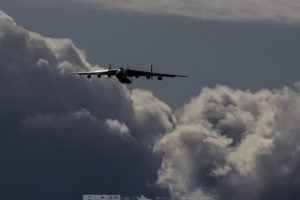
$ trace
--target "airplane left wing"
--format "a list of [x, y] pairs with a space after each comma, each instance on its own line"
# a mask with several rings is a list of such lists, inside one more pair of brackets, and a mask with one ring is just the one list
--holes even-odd
[[101, 75], [99, 76], [104, 75], [109, 75], [107, 76], [115, 75], [117, 71], [117, 69], [109, 69], [105, 70], [101, 70], [86, 72], [74, 72], [71, 74], [84, 75], [90, 76], [93, 75], [99, 75], [97, 76]]

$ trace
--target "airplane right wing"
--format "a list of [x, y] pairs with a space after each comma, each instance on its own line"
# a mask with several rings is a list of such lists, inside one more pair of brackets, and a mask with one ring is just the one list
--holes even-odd
[[160, 77], [186, 77], [188, 76], [180, 75], [172, 74], [156, 73], [144, 71], [133, 70], [129, 69], [128, 71], [127, 69], [127, 73], [131, 75], [132, 76], [142, 76], [151, 77], [155, 76]]
[[151, 63], [150, 70], [151, 68], [150, 72], [144, 71], [134, 70], [128, 69], [127, 71], [128, 75], [133, 76], [139, 77], [140, 76], [144, 76], [148, 78], [148, 79], [156, 76], [160, 80], [162, 80], [162, 77], [188, 77], [184, 75], [169, 74], [159, 73], [153, 73], [153, 67]]

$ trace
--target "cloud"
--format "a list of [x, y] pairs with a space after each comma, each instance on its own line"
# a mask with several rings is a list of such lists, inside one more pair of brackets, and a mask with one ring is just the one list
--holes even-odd
[[[147, 147], [156, 140], [157, 136], [168, 130], [173, 122], [171, 118], [172, 110], [150, 93], [139, 90], [130, 91], [116, 80], [88, 80], [83, 77], [77, 77], [66, 73], [72, 71], [92, 70], [99, 67], [94, 66], [87, 61], [84, 51], [80, 50], [68, 39], [61, 39], [47, 38], [18, 26], [13, 19], [4, 13], [0, 11], [0, 111], [0, 153], [1, 161], [0, 172], [1, 180], [0, 185], [3, 198], [16, 199], [81, 199], [83, 194], [114, 194], [133, 195], [146, 194], [157, 195], [165, 191], [155, 187], [148, 187], [156, 181], [156, 174], [162, 159]], [[137, 101], [151, 97], [152, 101], [141, 110], [142, 102]], [[155, 128], [143, 128], [150, 123]], [[163, 110], [152, 110], [155, 105]], [[165, 121], [153, 120], [153, 116]]]
[[129, 130], [127, 126], [125, 125], [127, 124], [121, 123], [117, 120], [107, 119], [106, 122], [110, 129], [114, 130], [120, 133], [129, 133]]
[[156, 97], [149, 91], [138, 89], [134, 89], [131, 93], [134, 108], [134, 112], [135, 118], [138, 122], [135, 127], [142, 131], [136, 131], [140, 135], [135, 135], [135, 137], [140, 138], [140, 141], [147, 145], [151, 145], [156, 141], [161, 138], [164, 133], [173, 129], [175, 124], [176, 124], [176, 120], [171, 108], [168, 105], [161, 101]]
[[[202, 89], [201, 93], [178, 111], [174, 113], [171, 108], [148, 91], [139, 89], [129, 90], [114, 79], [96, 79], [88, 80], [81, 77], [71, 76], [66, 72], [98, 68], [87, 61], [84, 51], [80, 50], [68, 39], [47, 38], [18, 26], [12, 18], [0, 11], [0, 121], [0, 150], [1, 164], [0, 169], [2, 196], [8, 199], [70, 199], [81, 198], [83, 194], [120, 194], [128, 196], [143, 194], [148, 197], [171, 195], [176, 198], [187, 196], [197, 199], [249, 199], [253, 200], [268, 199], [299, 199], [300, 139], [299, 135], [300, 107], [299, 83], [295, 84], [296, 89], [286, 88], [271, 90], [266, 89], [256, 92], [236, 90], [223, 86]], [[165, 189], [155, 187], [155, 181]]]
[[174, 130], [164, 136], [157, 144], [156, 149], [164, 155], [159, 175], [158, 183], [168, 188], [175, 197], [189, 196], [196, 199], [299, 199], [299, 192], [300, 142], [299, 130], [300, 110], [300, 94], [295, 90], [288, 88], [273, 90], [263, 90], [253, 93], [249, 91], [234, 90], [224, 86], [218, 86], [214, 88], [204, 88], [198, 97], [193, 98], [178, 114], [179, 118]]
[[92, 5], [99, 8], [104, 9], [122, 10], [133, 11], [151, 14], [168, 14], [177, 15], [195, 18], [203, 20], [232, 21], [238, 21], [243, 22], [247, 21], [256, 22], [272, 22], [294, 24], [299, 24], [300, 20], [300, 6], [299, 1], [295, 0], [217, 0], [156, 0], [152, 1], [142, 0], [130, 0], [126, 1], [120, 0], [68, 0]]

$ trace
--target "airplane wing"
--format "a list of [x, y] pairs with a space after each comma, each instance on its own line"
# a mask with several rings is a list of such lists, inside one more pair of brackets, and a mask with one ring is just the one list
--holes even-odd
[[74, 72], [71, 74], [86, 75], [91, 75], [89, 76], [94, 75], [107, 75], [112, 76], [110, 75], [115, 75], [117, 71], [117, 69], [107, 69], [105, 70], [101, 70], [86, 72]]
[[128, 75], [133, 76], [139, 76], [154, 77], [152, 76], [161, 77], [186, 77], [188, 76], [181, 75], [169, 74], [157, 73], [142, 71], [128, 69], [127, 72]]

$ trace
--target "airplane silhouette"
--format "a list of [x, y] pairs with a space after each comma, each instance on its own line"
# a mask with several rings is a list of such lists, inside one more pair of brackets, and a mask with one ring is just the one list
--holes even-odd
[[75, 72], [71, 74], [73, 74], [84, 75], [88, 77], [86, 78], [90, 78], [94, 75], [98, 77], [99, 78], [101, 78], [101, 76], [105, 75], [109, 78], [113, 76], [115, 76], [120, 82], [124, 84], [128, 84], [132, 83], [132, 79], [133, 77], [137, 78], [141, 77], [145, 77], [148, 79], [153, 79], [153, 77], [157, 77], [158, 80], [162, 80], [163, 77], [186, 77], [188, 76], [181, 75], [169, 74], [157, 73], [153, 73], [153, 68], [152, 64], [151, 67], [150, 72], [144, 71], [134, 70], [127, 68], [125, 69], [121, 67], [122, 68], [111, 69], [111, 64], [108, 69], [101, 70], [88, 72]]

